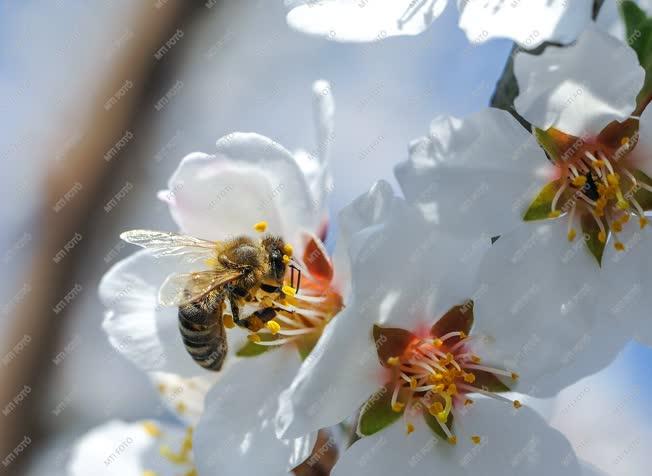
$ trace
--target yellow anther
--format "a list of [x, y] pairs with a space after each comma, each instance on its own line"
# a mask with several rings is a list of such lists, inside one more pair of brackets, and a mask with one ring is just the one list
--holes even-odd
[[480, 444], [481, 440], [481, 437], [477, 435], [472, 435], [470, 439], [471, 439], [472, 443], [476, 445]]
[[548, 215], [549, 218], [556, 218], [560, 216], [561, 215], [561, 211], [559, 210], [551, 210]]
[[417, 379], [415, 377], [411, 377], [410, 380], [410, 388], [413, 390], [417, 388]]
[[433, 345], [435, 345], [437, 347], [441, 347], [443, 345], [443, 341], [441, 339], [437, 338], [433, 340]]
[[275, 321], [271, 320], [266, 323], [266, 327], [270, 330], [273, 335], [275, 335], [281, 330], [281, 326]]
[[410, 422], [409, 421], [406, 425], [406, 434], [411, 434], [414, 430], [414, 425]]
[[609, 185], [613, 186], [617, 186], [619, 183], [619, 176], [616, 174], [608, 174], [606, 178]]
[[604, 166], [605, 164], [603, 160], [597, 160], [593, 162], [593, 166], [596, 168], [600, 168]]
[[403, 403], [399, 402], [393, 402], [391, 406], [392, 410], [397, 413], [402, 411], [405, 405]]
[[430, 374], [428, 377], [429, 383], [433, 384], [439, 382], [443, 379], [443, 375], [439, 373], [433, 373], [435, 374]]
[[445, 385], [443, 384], [438, 384], [435, 386], [435, 390], [438, 392], [443, 392], [445, 389]]
[[644, 217], [640, 217], [639, 220], [639, 224], [641, 229], [642, 229], [647, 225], [649, 224], [649, 220], [648, 219]]
[[160, 429], [154, 422], [150, 421], [147, 421], [142, 423], [142, 425], [144, 429], [149, 435], [153, 437], [157, 437], [161, 435], [161, 431]]
[[457, 438], [455, 436], [452, 436], [448, 437], [448, 442], [452, 445], [456, 445], [457, 441]]
[[513, 407], [516, 409], [518, 409], [522, 407], [522, 405], [520, 401], [518, 400], [514, 400], [513, 403]]
[[629, 209], [629, 203], [624, 200], [619, 200], [617, 203], [617, 207], [622, 210], [625, 211]]
[[158, 473], [154, 472], [156, 471], [148, 470], [144, 470], [142, 474], [142, 476], [157, 476]]
[[436, 417], [440, 422], [445, 423], [447, 423], [446, 422], [448, 418], [448, 412], [442, 411], [437, 414]]
[[283, 250], [284, 254], [290, 257], [293, 255], [293, 248], [291, 244], [286, 243], [283, 248]]
[[157, 386], [159, 393], [164, 393], [166, 390], [166, 385], [163, 383], [161, 383]]
[[606, 234], [604, 231], [600, 231], [598, 234], [598, 239], [601, 243], [605, 243], [606, 241]]
[[261, 336], [256, 333], [251, 333], [253, 334], [250, 334], [246, 337], [253, 343], [259, 343], [261, 340]]
[[284, 264], [288, 264], [289, 263], [291, 259], [288, 255], [284, 254], [282, 258], [282, 260]]
[[613, 231], [617, 232], [617, 233], [622, 231], [623, 228], [621, 223], [619, 221], [615, 221], [611, 224]]
[[623, 243], [619, 241], [616, 241], [614, 244], [614, 248], [618, 251], [624, 251], [625, 249], [625, 247]]
[[569, 239], [567, 240], [572, 242], [575, 239], [576, 235], [576, 230], [573, 228], [571, 228], [568, 232], [567, 237]]
[[464, 402], [464, 405], [467, 406], [471, 405], [475, 402], [472, 399], [466, 398]]
[[511, 376], [512, 380], [517, 380], [519, 379], [519, 375], [517, 373], [513, 372], [512, 371]]
[[455, 384], [450, 384], [447, 389], [447, 393], [452, 396], [456, 395], [457, 393], [457, 388]]
[[296, 289], [291, 286], [287, 285], [284, 285], [282, 288], [282, 292], [287, 295], [290, 296], [295, 296], [296, 294]]
[[465, 382], [469, 383], [473, 383], [476, 379], [476, 376], [472, 373], [465, 373], [463, 378]]
[[480, 357], [476, 356], [477, 355], [472, 355], [471, 358], [472, 362], [476, 363], [476, 364], [481, 362], [481, 361]]
[[186, 404], [182, 402], [178, 402], [176, 405], [176, 409], [178, 413], [183, 414], [186, 412], [187, 408]]
[[625, 224], [629, 222], [630, 218], [630, 215], [628, 214], [623, 214], [623, 215], [620, 219], [621, 223]]
[[587, 180], [585, 176], [583, 176], [579, 175], [581, 176], [577, 176], [572, 180], [572, 184], [576, 187], [580, 188], [584, 186], [586, 184]]
[[625, 136], [621, 138], [621, 145], [628, 145], [630, 141], [630, 138], [626, 136]]
[[393, 366], [397, 366], [400, 364], [400, 360], [399, 357], [393, 356], [394, 357], [389, 357], [386, 362], [387, 362], [388, 365]]
[[429, 412], [432, 416], [436, 416], [444, 411], [444, 409], [443, 405], [439, 402], [435, 402], [428, 408]]
[[230, 329], [235, 327], [235, 322], [234, 324], [233, 316], [229, 314], [224, 314], [223, 317], [223, 323], [226, 328]]
[[459, 338], [461, 339], [465, 339], [467, 336], [465, 332], [464, 331], [460, 331], [460, 333]]
[[266, 231], [268, 226], [267, 222], [265, 221], [260, 221], [254, 225], [254, 230], [257, 232], [261, 233]]

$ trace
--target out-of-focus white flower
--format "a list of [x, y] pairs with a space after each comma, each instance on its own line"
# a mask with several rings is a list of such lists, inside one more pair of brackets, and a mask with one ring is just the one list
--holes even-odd
[[[618, 2], [604, 1], [595, 22], [599, 27], [613, 36], [623, 41], [627, 41], [629, 40], [626, 36], [625, 24], [619, 11], [620, 6], [623, 2]], [[633, 0], [635, 3], [649, 14], [652, 13], [652, 0]]]
[[198, 476], [193, 464], [192, 445], [192, 429], [171, 423], [156, 422], [148, 420], [132, 423], [113, 420], [93, 429], [77, 441], [73, 449], [68, 466], [68, 476], [86, 476], [91, 475], [108, 476]]
[[[517, 323], [525, 318], [521, 314], [509, 316], [514, 329], [500, 334], [493, 325], [504, 328], [503, 320], [484, 312], [479, 320], [477, 312], [486, 302], [485, 290], [472, 287], [476, 266], [491, 243], [488, 236], [475, 241], [453, 236], [426, 222], [416, 208], [393, 196], [387, 184], [379, 184], [385, 191], [382, 220], [357, 232], [350, 238], [351, 292], [346, 298], [347, 306], [333, 321], [301, 367], [290, 388], [281, 394], [277, 425], [279, 437], [295, 436], [336, 424], [359, 411], [358, 434], [367, 436], [353, 446], [336, 467], [335, 474], [385, 474], [398, 471], [409, 474], [422, 474], [425, 468], [439, 467], [446, 474], [547, 474], [550, 470], [532, 462], [542, 455], [565, 454], [569, 447], [559, 433], [551, 429], [530, 410], [522, 409], [519, 401], [505, 397], [503, 393], [528, 387], [557, 362], [545, 356], [523, 376], [505, 367], [505, 356], [514, 355], [527, 344], [528, 334]], [[556, 474], [578, 474], [574, 463], [564, 469], [552, 459]], [[353, 203], [359, 207], [370, 198], [367, 194]], [[351, 207], [343, 209], [343, 216], [354, 212]], [[528, 447], [528, 437], [537, 440]], [[403, 417], [404, 424], [394, 423]]]
[[[289, 383], [304, 356], [309, 352], [324, 327], [341, 306], [331, 262], [317, 235], [325, 236], [327, 223], [327, 196], [332, 187], [327, 160], [329, 146], [332, 141], [334, 104], [328, 83], [319, 80], [313, 87], [318, 143], [315, 153], [300, 152], [293, 154], [269, 138], [249, 133], [232, 133], [218, 140], [216, 154], [193, 153], [184, 158], [159, 197], [169, 205], [171, 213], [183, 234], [214, 241], [253, 233], [252, 225], [263, 222], [270, 233], [280, 236], [294, 247], [294, 257], [303, 269], [300, 291], [274, 306], [284, 308], [274, 319], [277, 325], [245, 338], [245, 332], [239, 328], [228, 330], [228, 355], [223, 369], [217, 376], [196, 364], [183, 347], [178, 327], [177, 309], [158, 304], [158, 290], [170, 274], [199, 271], [198, 265], [174, 254], [160, 256], [147, 250], [138, 252], [115, 265], [104, 277], [100, 285], [100, 295], [108, 311], [103, 325], [112, 344], [145, 371], [154, 372], [164, 399], [191, 424], [197, 423], [196, 452], [203, 474], [238, 475], [245, 466], [253, 473], [285, 474], [309, 455], [314, 443], [314, 435], [278, 440], [271, 422], [276, 413], [278, 395]], [[213, 391], [206, 393], [216, 379], [220, 381]]]
[[[288, 24], [299, 31], [337, 41], [367, 42], [380, 40], [387, 37], [403, 35], [417, 35], [427, 29], [442, 13], [447, 6], [448, 0], [389, 0], [285, 0], [290, 10], [287, 16]], [[547, 41], [567, 44], [574, 41], [590, 20], [593, 2], [589, 0], [578, 0], [571, 2], [563, 0], [535, 0], [506, 2], [501, 0], [457, 0], [460, 17], [459, 23], [471, 42], [480, 43], [493, 38], [510, 38], [524, 48], [534, 48]]]

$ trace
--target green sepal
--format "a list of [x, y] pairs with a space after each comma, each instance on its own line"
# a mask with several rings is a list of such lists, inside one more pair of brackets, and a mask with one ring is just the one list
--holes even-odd
[[[425, 409], [423, 415], [426, 423], [433, 433], [434, 433], [444, 441], [448, 443], [448, 437], [441, 427], [436, 417], [431, 414]], [[447, 420], [445, 424], [449, 430], [452, 434], [453, 416], [451, 411], [448, 416]]]
[[[641, 187], [639, 187], [637, 191], [633, 194], [633, 198], [639, 203], [644, 211], [648, 211], [652, 210], [652, 192]], [[652, 185], [652, 179], [640, 170], [632, 170], [631, 173], [635, 177], [637, 181], [644, 183], [648, 185]]]
[[[598, 236], [600, 232], [600, 228], [593, 216], [589, 214], [584, 214], [581, 218], [581, 226], [583, 235], [587, 248], [594, 257], [600, 267], [606, 244], [606, 238], [604, 243], [599, 240]], [[608, 233], [608, 229], [606, 224], [604, 224], [606, 233]]]
[[626, 40], [629, 46], [633, 48], [637, 55], [639, 62], [644, 69], [646, 74], [644, 85], [637, 98], [638, 107], [635, 113], [640, 114], [645, 108], [652, 96], [652, 18], [648, 17], [645, 11], [638, 6], [634, 1], [626, 0], [620, 3], [620, 13], [625, 24], [626, 34]]
[[484, 390], [490, 392], [496, 393], [507, 392], [511, 391], [511, 389], [492, 373], [487, 372], [473, 369], [468, 370], [475, 375], [475, 380], [472, 384], [473, 386]]
[[387, 384], [370, 397], [361, 408], [358, 423], [357, 434], [364, 436], [369, 436], [385, 428], [396, 421], [402, 416], [404, 409], [399, 412], [393, 411], [391, 407], [392, 388]]
[[315, 332], [316, 333], [307, 334], [296, 339], [296, 343], [299, 354], [302, 361], [305, 360], [312, 351], [316, 345], [320, 337], [320, 334]]
[[397, 357], [402, 355], [406, 348], [415, 338], [414, 334], [406, 330], [399, 328], [392, 328], [373, 325], [373, 337], [378, 355], [381, 365], [388, 367], [387, 360], [391, 357]]
[[538, 195], [531, 203], [523, 217], [523, 221], [533, 221], [537, 220], [548, 219], [551, 211], [551, 207], [554, 197], [561, 185], [561, 180], [555, 180], [547, 184], [540, 190]]
[[[273, 346], [267, 346], [259, 345], [253, 342], [248, 341], [236, 352], [236, 356], [243, 357], [254, 357], [262, 354], [277, 347]], [[266, 333], [259, 334], [261, 341], [271, 341], [276, 340], [276, 336]]]
[[[450, 332], [461, 331], [469, 335], [474, 322], [473, 305], [473, 301], [470, 300], [463, 304], [454, 306], [441, 317], [431, 328], [431, 335], [434, 337], [440, 337]], [[459, 337], [454, 337], [447, 341], [448, 345], [453, 345], [460, 341]]]

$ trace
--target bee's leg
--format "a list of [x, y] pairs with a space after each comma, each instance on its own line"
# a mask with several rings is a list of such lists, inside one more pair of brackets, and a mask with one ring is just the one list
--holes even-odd
[[269, 321], [273, 319], [276, 315], [276, 309], [272, 307], [267, 307], [256, 311], [244, 318], [240, 319], [238, 326], [239, 325], [253, 332], [256, 332], [262, 328]]
[[237, 298], [231, 293], [229, 293], [229, 301], [231, 309], [231, 311], [234, 323], [239, 326], [242, 326], [242, 322], [240, 319], [240, 312], [239, 305], [237, 302]]

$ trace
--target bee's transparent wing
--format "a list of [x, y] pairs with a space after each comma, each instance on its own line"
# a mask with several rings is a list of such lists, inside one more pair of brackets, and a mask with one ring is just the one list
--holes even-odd
[[150, 251], [152, 255], [156, 257], [167, 256], [182, 256], [189, 262], [194, 262], [214, 257], [219, 246], [218, 242], [205, 240], [185, 235], [174, 233], [149, 230], [131, 230], [121, 234], [120, 238], [126, 242], [140, 246]]
[[221, 286], [240, 277], [242, 273], [241, 271], [228, 269], [220, 270], [209, 270], [191, 273], [185, 273], [173, 274], [168, 277], [159, 290], [159, 304], [166, 306], [182, 306], [194, 301], [202, 297], [212, 290]]

